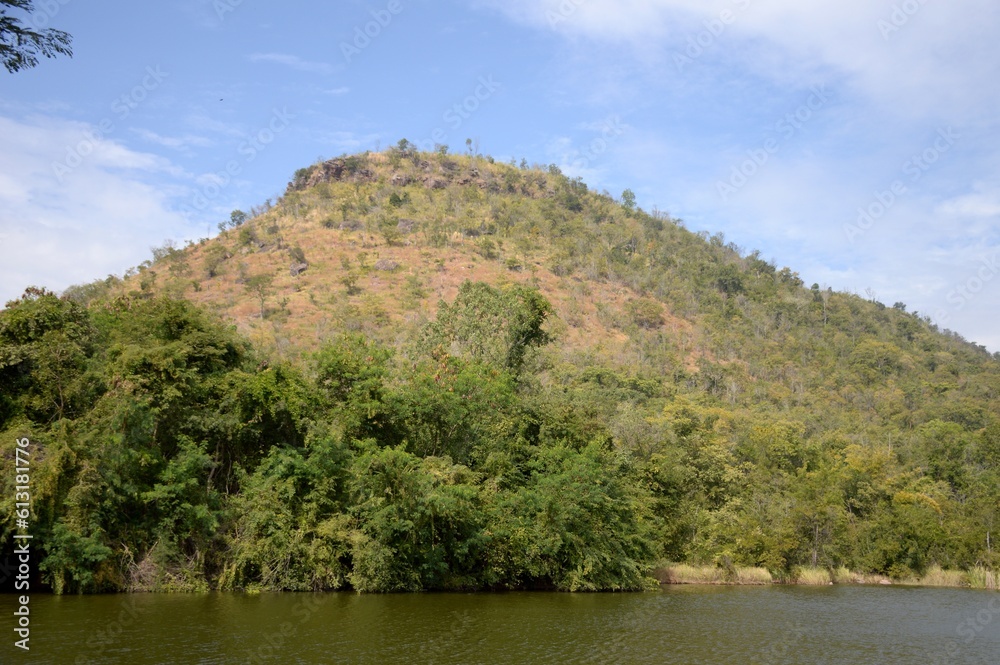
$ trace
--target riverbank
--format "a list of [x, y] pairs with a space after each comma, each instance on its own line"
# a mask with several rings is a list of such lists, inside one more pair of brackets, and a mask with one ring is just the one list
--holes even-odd
[[724, 568], [713, 566], [694, 566], [686, 564], [663, 564], [654, 571], [654, 576], [661, 584], [744, 585], [760, 585], [783, 584], [821, 586], [839, 584], [862, 585], [895, 585], [1000, 590], [1000, 574], [983, 568], [975, 568], [969, 571], [952, 571], [934, 567], [929, 568], [923, 576], [900, 579], [893, 579], [885, 575], [857, 573], [844, 568], [833, 570], [818, 568], [800, 568], [789, 577], [776, 579], [767, 569], [758, 567], [742, 567]]

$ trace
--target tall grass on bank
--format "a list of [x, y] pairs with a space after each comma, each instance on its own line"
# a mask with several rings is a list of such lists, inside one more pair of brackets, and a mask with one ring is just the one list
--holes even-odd
[[656, 576], [662, 584], [727, 584], [726, 573], [724, 569], [713, 566], [694, 566], [686, 564], [670, 564], [660, 567], [656, 572]]
[[771, 574], [767, 569], [760, 567], [742, 567], [736, 566], [733, 583], [743, 585], [765, 585], [770, 584], [774, 581]]
[[929, 567], [923, 576], [905, 579], [902, 583], [915, 585], [932, 587], [965, 588], [995, 590], [1000, 590], [1000, 574], [983, 567], [976, 567], [968, 571], [946, 570], [937, 565]]
[[884, 575], [868, 573], [861, 573], [850, 570], [842, 566], [833, 571], [833, 582], [836, 584], [861, 585], [887, 585], [892, 583], [890, 579]]
[[664, 584], [672, 584], [765, 585], [773, 583], [772, 576], [766, 569], [757, 567], [743, 567], [737, 566], [731, 569], [713, 566], [694, 566], [687, 564], [668, 564], [659, 568], [656, 572], [657, 579]]
[[829, 585], [833, 583], [832, 577], [830, 571], [817, 567], [804, 567], [798, 570], [794, 578], [794, 583], [801, 585], [812, 585], [816, 586], [825, 585]]
[[[801, 567], [786, 577], [776, 578], [765, 568], [736, 566], [728, 568], [708, 565], [701, 566], [697, 565], [668, 563], [659, 567], [654, 573], [660, 584], [748, 585], [791, 584], [814, 586], [821, 586], [833, 584], [860, 585], [890, 585], [894, 582], [884, 575], [851, 571], [845, 567], [829, 570], [816, 567]], [[900, 583], [920, 586], [1000, 590], [1000, 573], [979, 566], [966, 572], [944, 569], [936, 565], [929, 568], [923, 576], [905, 579]]]
[[966, 573], [965, 577], [970, 588], [977, 589], [1000, 590], [1000, 573], [995, 572], [982, 567], [975, 567]]
[[961, 587], [967, 585], [967, 575], [961, 571], [949, 570], [943, 570], [939, 565], [932, 565], [925, 573], [925, 574], [916, 580], [916, 584], [923, 586], [946, 587]]

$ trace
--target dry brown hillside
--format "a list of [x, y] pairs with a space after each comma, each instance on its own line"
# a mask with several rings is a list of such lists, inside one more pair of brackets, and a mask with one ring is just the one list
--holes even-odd
[[[521, 170], [472, 156], [412, 155], [393, 151], [326, 161], [299, 172], [281, 201], [264, 213], [216, 236], [179, 250], [157, 250], [159, 260], [140, 267], [122, 286], [123, 291], [164, 292], [206, 305], [228, 319], [256, 343], [290, 356], [316, 348], [323, 340], [344, 330], [359, 330], [384, 341], [400, 343], [412, 336], [413, 330], [435, 314], [439, 301], [453, 299], [462, 281], [471, 280], [499, 284], [519, 282], [536, 286], [554, 306], [556, 315], [548, 326], [570, 349], [584, 349], [626, 366], [636, 352], [621, 322], [628, 319], [628, 306], [642, 295], [622, 282], [589, 279], [586, 275], [560, 268], [557, 252], [545, 234], [529, 226], [525, 235], [502, 227], [510, 215], [532, 215], [532, 206], [555, 200], [562, 177], [539, 170]], [[657, 329], [690, 371], [696, 370], [699, 347], [693, 322], [662, 307]]]

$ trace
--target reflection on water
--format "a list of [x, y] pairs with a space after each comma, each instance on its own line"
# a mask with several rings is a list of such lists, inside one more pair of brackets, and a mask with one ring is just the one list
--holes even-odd
[[763, 664], [995, 665], [1000, 662], [1000, 593], [950, 589], [842, 587], [670, 587], [661, 592], [638, 594], [570, 594], [536, 593], [361, 596], [353, 594], [277, 594], [137, 595], [74, 597], [32, 596], [30, 654], [13, 647], [15, 597], [0, 596], [0, 612], [6, 618], [8, 640], [0, 646], [1, 663], [118, 663], [136, 665], [159, 663], [401, 663], [407, 665], [462, 663], [572, 663]]

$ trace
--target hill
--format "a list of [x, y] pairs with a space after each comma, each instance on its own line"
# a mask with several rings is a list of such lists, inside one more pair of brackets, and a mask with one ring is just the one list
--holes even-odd
[[1000, 495], [999, 359], [911, 311], [804, 284], [796, 273], [661, 213], [640, 211], [628, 191], [618, 201], [550, 168], [498, 164], [486, 156], [418, 153], [404, 140], [396, 149], [323, 161], [296, 173], [283, 198], [247, 215], [235, 210], [216, 239], [154, 249], [154, 257], [125, 276], [72, 288], [62, 298], [34, 289], [0, 313], [0, 446], [12, 460], [14, 440], [28, 436], [39, 451], [35, 496], [44, 580], [58, 590], [201, 588], [354, 588], [373, 591], [448, 588], [641, 589], [655, 564], [666, 560], [722, 566], [760, 566], [787, 580], [806, 565], [907, 578], [935, 566], [968, 570], [996, 568], [995, 531]]

